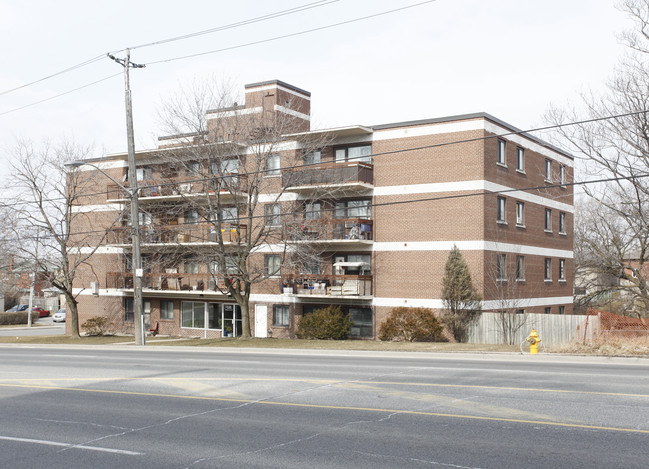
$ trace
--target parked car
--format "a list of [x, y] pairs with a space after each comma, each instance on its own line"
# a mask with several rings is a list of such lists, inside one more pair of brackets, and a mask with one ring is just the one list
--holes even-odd
[[6, 311], [7, 312], [19, 312], [28, 310], [29, 306], [28, 304], [18, 304]]
[[60, 308], [52, 317], [53, 322], [65, 322], [66, 318], [66, 308]]
[[37, 306], [34, 306], [33, 309], [33, 313], [37, 313], [38, 315], [38, 317], [47, 317], [50, 315], [50, 311]]

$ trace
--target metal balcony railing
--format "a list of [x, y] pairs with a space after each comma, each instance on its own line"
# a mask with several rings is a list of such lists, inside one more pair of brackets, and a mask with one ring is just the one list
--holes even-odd
[[321, 241], [332, 240], [361, 240], [366, 241], [373, 240], [373, 220], [357, 218], [350, 218], [348, 219], [332, 219], [304, 220], [302, 224], [296, 225], [290, 234], [292, 240], [297, 241], [304, 241], [317, 240]]
[[[224, 291], [227, 279], [221, 275], [217, 276], [207, 273], [199, 273], [195, 274], [183, 273], [145, 273], [142, 278], [142, 284], [143, 288], [148, 289], [166, 291]], [[133, 272], [110, 272], [106, 274], [106, 282], [107, 288], [116, 289], [133, 289]]]
[[[193, 178], [188, 176], [183, 177], [142, 180], [138, 181], [138, 197], [178, 196], [194, 194], [227, 193], [243, 193], [247, 192], [247, 185], [248, 179], [247, 175], [232, 174], [228, 176], [221, 176], [205, 177], [197, 176]], [[107, 199], [112, 200], [127, 199], [128, 195], [117, 184], [109, 184], [107, 187]], [[129, 182], [125, 181], [123, 185], [127, 188], [129, 187]]]
[[284, 277], [282, 284], [282, 294], [295, 294], [299, 296], [310, 295], [339, 296], [373, 296], [373, 275], [291, 275]]
[[[215, 227], [209, 224], [182, 224], [184, 225], [140, 226], [140, 239], [142, 244], [172, 244], [195, 243], [208, 243], [217, 242], [218, 238], [218, 233]], [[221, 235], [225, 243], [237, 243], [241, 237], [246, 237], [247, 231], [247, 225], [236, 225], [224, 224], [221, 228]], [[127, 245], [132, 243], [132, 231], [130, 226], [113, 228], [108, 232], [107, 239], [108, 244], [123, 244]]]
[[358, 162], [351, 162], [347, 163], [325, 163], [317, 165], [310, 165], [283, 171], [282, 180], [283, 186], [289, 188], [296, 188], [302, 186], [311, 186], [360, 183], [373, 184], [373, 165], [368, 163]]

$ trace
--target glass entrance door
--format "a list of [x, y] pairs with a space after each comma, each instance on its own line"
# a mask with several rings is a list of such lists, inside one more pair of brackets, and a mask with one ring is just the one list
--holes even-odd
[[234, 304], [223, 304], [223, 313], [222, 317], [223, 333], [224, 336], [233, 337], [241, 336], [241, 325], [242, 319], [240, 307]]

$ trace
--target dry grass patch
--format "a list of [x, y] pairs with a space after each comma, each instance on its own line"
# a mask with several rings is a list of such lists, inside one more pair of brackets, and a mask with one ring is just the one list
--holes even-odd
[[548, 351], [556, 353], [579, 354], [587, 355], [610, 356], [649, 356], [649, 344], [646, 340], [638, 341], [629, 340], [627, 341], [617, 341], [595, 342], [589, 344], [577, 343], [554, 347]]

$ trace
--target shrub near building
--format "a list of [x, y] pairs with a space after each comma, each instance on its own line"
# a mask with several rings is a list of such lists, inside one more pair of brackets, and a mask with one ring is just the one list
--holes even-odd
[[353, 323], [347, 314], [343, 313], [339, 307], [335, 306], [330, 306], [317, 310], [305, 316], [300, 320], [296, 334], [299, 339], [343, 340], [347, 338], [351, 330]]
[[399, 307], [392, 310], [384, 323], [380, 326], [379, 336], [380, 340], [387, 341], [392, 340], [396, 341], [401, 340], [410, 342], [417, 341], [440, 341], [444, 340], [442, 335], [443, 327], [431, 309], [425, 308], [413, 308]]

